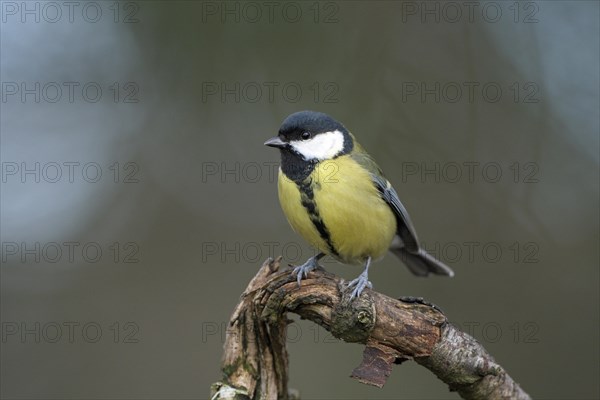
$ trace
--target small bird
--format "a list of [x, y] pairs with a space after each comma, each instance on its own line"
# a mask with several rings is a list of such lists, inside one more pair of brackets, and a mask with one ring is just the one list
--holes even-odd
[[326, 114], [313, 111], [301, 111], [289, 115], [283, 122], [277, 135], [263, 144], [280, 149], [281, 159], [278, 178], [278, 190], [279, 200], [284, 213], [292, 228], [317, 249], [318, 253], [303, 264], [294, 268], [292, 273], [300, 286], [302, 277], [307, 277], [308, 272], [319, 267], [318, 262], [326, 254], [345, 264], [364, 264], [364, 271], [355, 279], [349, 282], [348, 289], [353, 289], [350, 299], [360, 296], [365, 287], [373, 288], [367, 274], [371, 261], [381, 259], [389, 249], [401, 259], [411, 272], [418, 276], [426, 276], [430, 274], [453, 276], [453, 271], [420, 247], [414, 227], [406, 210], [400, 201], [396, 192], [373, 159], [342, 124]]

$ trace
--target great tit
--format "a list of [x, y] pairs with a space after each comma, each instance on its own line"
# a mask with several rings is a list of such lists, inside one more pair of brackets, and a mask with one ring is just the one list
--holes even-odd
[[373, 159], [342, 124], [326, 114], [312, 111], [301, 111], [289, 115], [283, 122], [277, 135], [263, 144], [280, 149], [281, 159], [278, 178], [278, 193], [281, 206], [286, 217], [293, 229], [318, 250], [318, 254], [308, 259], [306, 263], [293, 269], [292, 273], [300, 285], [302, 276], [306, 277], [309, 271], [319, 267], [318, 262], [326, 254], [345, 264], [365, 264], [364, 271], [355, 279], [349, 282], [348, 288], [352, 290], [351, 299], [360, 296], [365, 287], [373, 288], [368, 279], [368, 271], [372, 260], [380, 259], [389, 250], [399, 257], [415, 276], [426, 276], [430, 274], [453, 276], [453, 270], [433, 257], [420, 247], [414, 227], [406, 210], [400, 201], [396, 192]]

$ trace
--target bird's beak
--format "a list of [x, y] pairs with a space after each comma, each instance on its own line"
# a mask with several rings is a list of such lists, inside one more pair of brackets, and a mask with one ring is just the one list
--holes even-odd
[[287, 146], [287, 143], [283, 141], [277, 136], [274, 137], [269, 139], [264, 143], [264, 145], [277, 148], [283, 148]]

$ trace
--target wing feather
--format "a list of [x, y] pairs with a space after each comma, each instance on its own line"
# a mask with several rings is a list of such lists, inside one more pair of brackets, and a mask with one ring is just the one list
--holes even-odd
[[353, 158], [366, 169], [370, 172], [372, 179], [382, 198], [390, 207], [396, 217], [397, 225], [397, 233], [402, 242], [404, 248], [411, 252], [419, 252], [419, 247], [417, 235], [407, 210], [401, 202], [396, 192], [389, 182], [384, 176], [382, 171], [371, 157], [359, 147], [358, 152], [351, 153]]

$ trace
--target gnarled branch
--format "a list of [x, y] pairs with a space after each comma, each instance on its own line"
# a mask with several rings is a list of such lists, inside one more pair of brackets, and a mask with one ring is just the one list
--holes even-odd
[[288, 323], [286, 313], [293, 312], [322, 326], [338, 339], [366, 344], [361, 364], [353, 370], [352, 377], [364, 383], [382, 387], [390, 374], [393, 365], [411, 359], [430, 370], [449, 386], [450, 390], [457, 391], [464, 399], [530, 399], [528, 395], [485, 350], [475, 339], [453, 327], [438, 308], [419, 299], [411, 298], [396, 300], [368, 289], [357, 299], [350, 301], [342, 279], [321, 270], [311, 272], [299, 287], [287, 268], [279, 272], [281, 258], [267, 260], [249, 284], [231, 318], [225, 341], [222, 368], [224, 375], [223, 381], [212, 384], [212, 399], [296, 399], [299, 394], [288, 390], [288, 358], [286, 348], [285, 328]]

